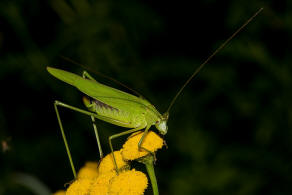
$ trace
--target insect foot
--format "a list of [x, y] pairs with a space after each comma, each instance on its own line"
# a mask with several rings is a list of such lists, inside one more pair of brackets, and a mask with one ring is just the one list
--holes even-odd
[[139, 144], [144, 132], [142, 131], [134, 133], [128, 137], [128, 139], [123, 146], [121, 150], [122, 157], [126, 160], [136, 160], [141, 163], [143, 163], [146, 167], [151, 183], [154, 195], [158, 195], [159, 194], [157, 182], [154, 169], [154, 163], [156, 160], [156, 154], [155, 152], [163, 147], [164, 143], [163, 139], [159, 137], [155, 132], [149, 131], [147, 135], [145, 137], [140, 147]]
[[160, 138], [157, 134], [152, 131], [149, 131], [142, 143], [141, 146], [141, 150], [139, 149], [138, 144], [143, 134], [143, 131], [139, 131], [130, 135], [128, 139], [123, 146], [121, 150], [122, 157], [126, 160], [135, 160], [145, 156], [149, 154], [149, 153], [154, 154], [157, 150], [162, 148], [164, 143], [162, 138]]
[[[154, 165], [157, 159], [156, 157], [156, 153], [149, 150], [141, 146], [139, 147], [138, 145], [139, 151], [140, 152], [143, 150], [149, 153], [146, 155], [152, 155], [154, 160]], [[142, 156], [141, 158], [143, 158]], [[137, 160], [139, 160], [138, 158]]]
[[124, 170], [128, 170], [129, 168], [129, 164], [124, 160], [123, 159], [120, 151], [116, 151], [114, 152], [115, 162], [111, 153], [107, 155], [101, 160], [98, 168], [98, 172], [101, 174], [105, 173], [106, 172], [112, 171], [116, 171], [115, 163], [116, 161], [117, 167], [119, 172]]

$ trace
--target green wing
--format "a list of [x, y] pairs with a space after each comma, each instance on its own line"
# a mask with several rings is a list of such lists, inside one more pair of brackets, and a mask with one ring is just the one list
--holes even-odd
[[47, 67], [48, 72], [57, 78], [75, 87], [82, 92], [87, 95], [102, 102], [120, 110], [125, 110], [131, 113], [141, 113], [145, 112], [146, 107], [151, 109], [156, 113], [160, 115], [156, 109], [151, 105], [151, 103], [146, 100], [130, 94], [108, 86], [102, 84], [96, 81], [85, 79], [82, 77], [73, 73], [68, 72], [63, 70]]
[[127, 99], [135, 101], [139, 101], [137, 100], [141, 99], [135, 96], [119, 90], [102, 84], [96, 81], [88, 80], [90, 79], [85, 79], [82, 77], [73, 73], [72, 73], [62, 70], [50, 67], [47, 67], [48, 72], [57, 78], [73, 86], [74, 86], [84, 93], [93, 98], [97, 97], [98, 96], [103, 96], [121, 98]]

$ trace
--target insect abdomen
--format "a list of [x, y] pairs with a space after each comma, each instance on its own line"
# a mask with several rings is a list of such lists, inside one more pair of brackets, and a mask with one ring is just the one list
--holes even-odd
[[[132, 113], [115, 108], [109, 105], [97, 100], [92, 100], [91, 103], [91, 108], [88, 108], [92, 111], [97, 113], [97, 115], [99, 115], [110, 118], [111, 119], [115, 122], [114, 124], [118, 125], [120, 124], [117, 124], [116, 121], [121, 121], [120, 126], [132, 128], [134, 128], [142, 125], [145, 124], [145, 117], [141, 115], [142, 116], [132, 114]], [[109, 122], [111, 121], [106, 121]]]

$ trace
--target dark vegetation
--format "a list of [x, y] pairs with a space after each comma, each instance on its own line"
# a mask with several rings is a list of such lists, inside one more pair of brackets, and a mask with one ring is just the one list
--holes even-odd
[[[0, 153], [0, 194], [31, 194], [32, 192], [15, 181], [15, 173], [25, 173], [33, 176], [45, 184], [53, 191], [61, 189], [66, 182], [70, 182], [73, 178], [53, 108], [53, 100], [59, 100], [83, 109], [82, 94], [72, 87], [57, 80], [47, 73], [45, 67], [52, 66], [81, 74], [82, 68], [67, 62], [60, 58], [61, 54], [87, 66], [89, 70], [99, 71], [124, 83], [140, 92], [154, 104], [160, 112], [164, 112], [173, 97], [183, 83], [203, 60], [260, 7], [264, 7], [264, 11], [199, 73], [185, 90], [171, 110], [169, 122], [169, 131], [165, 138], [169, 147], [157, 153], [156, 169], [161, 194], [240, 195], [262, 194], [269, 195], [291, 194], [292, 168], [291, 160], [292, 120], [292, 79], [291, 62], [292, 6], [291, 1], [230, 1], [196, 1], [192, 4], [188, 1], [176, 1], [172, 3], [168, 1], [84, 1], [72, 0], [30, 1], [15, 0], [0, 2], [0, 79], [1, 83], [0, 126], [0, 135], [2, 146], [7, 144], [9, 149]], [[98, 151], [89, 117], [63, 109], [61, 113], [77, 169], [89, 160], [98, 160]], [[107, 137], [124, 129], [97, 120], [104, 151], [109, 152]], [[127, 90], [99, 76], [94, 76], [97, 80], [123, 90]], [[115, 147], [119, 149], [124, 139], [114, 142]]]

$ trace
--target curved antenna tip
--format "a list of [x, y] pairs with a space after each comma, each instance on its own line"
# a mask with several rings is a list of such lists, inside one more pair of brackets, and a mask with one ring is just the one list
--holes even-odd
[[262, 7], [257, 11], [242, 25], [227, 39], [206, 59], [194, 72], [187, 80], [180, 89], [174, 97], [171, 102], [166, 112], [169, 113], [170, 110], [176, 100], [183, 90], [187, 85], [200, 71], [212, 58], [228, 44], [232, 39], [248, 25], [263, 9], [263, 7]]

